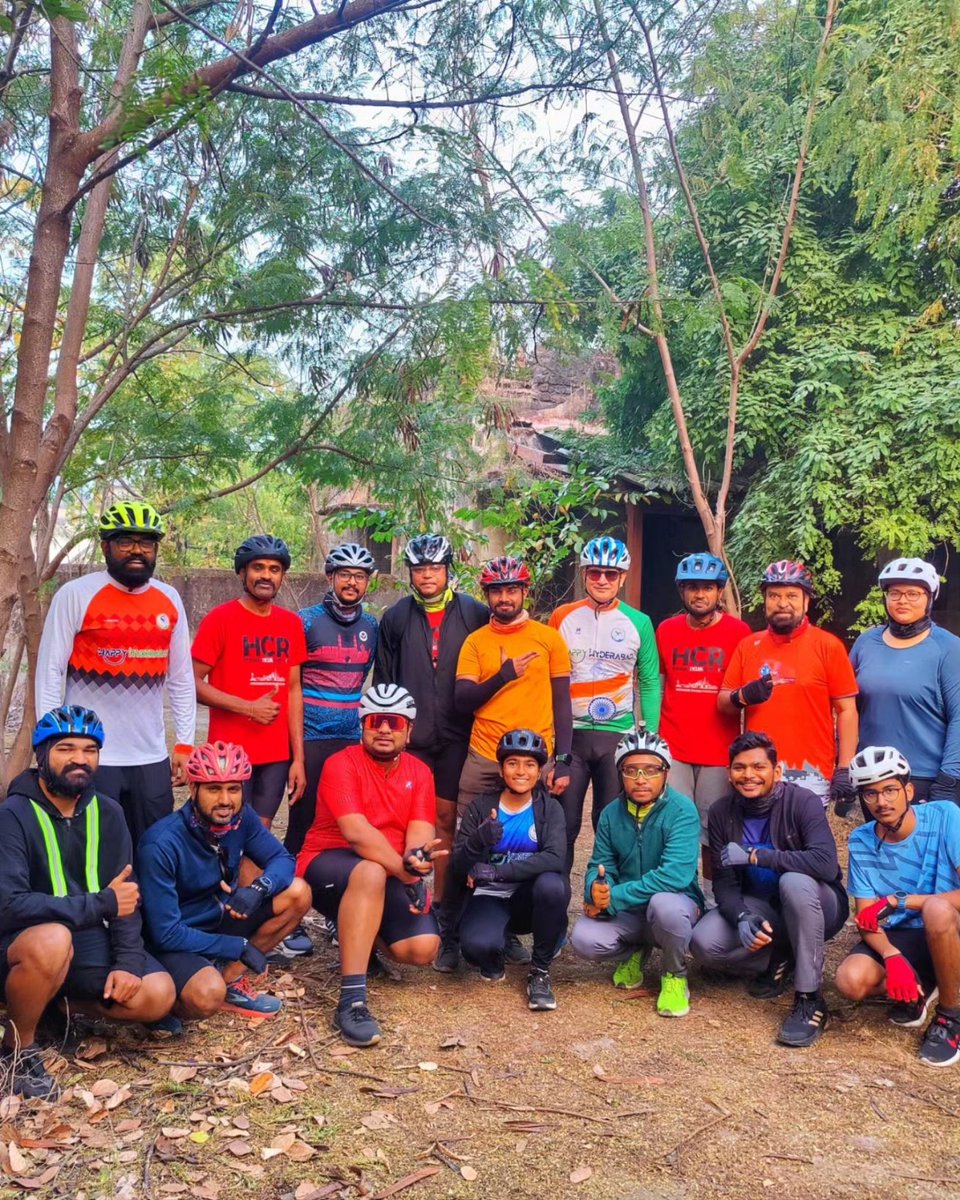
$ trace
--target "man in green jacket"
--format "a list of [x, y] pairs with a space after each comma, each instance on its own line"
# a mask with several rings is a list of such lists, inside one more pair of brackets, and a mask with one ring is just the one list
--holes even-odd
[[668, 786], [667, 777], [672, 762], [669, 747], [661, 737], [642, 728], [624, 736], [614, 755], [622, 792], [600, 815], [593, 852], [586, 871], [584, 912], [573, 929], [571, 943], [575, 952], [591, 960], [613, 958], [621, 961], [614, 975], [614, 985], [632, 990], [642, 985], [645, 961], [654, 947], [660, 947], [663, 970], [657, 1008], [658, 1015], [681, 1018], [689, 1012], [686, 957], [694, 926], [705, 906], [697, 878], [700, 821], [694, 802]]

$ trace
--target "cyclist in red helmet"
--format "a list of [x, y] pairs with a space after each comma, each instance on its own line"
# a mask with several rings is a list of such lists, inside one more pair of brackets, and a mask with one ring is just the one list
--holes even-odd
[[[261, 975], [267, 968], [267, 956], [300, 922], [312, 903], [309, 887], [294, 877], [294, 859], [264, 826], [251, 806], [244, 803], [243, 787], [252, 775], [252, 766], [243, 747], [218, 741], [196, 747], [186, 763], [191, 798], [182, 808], [151, 827], [138, 848], [137, 867], [142, 883], [148, 945], [173, 978], [178, 997], [170, 1030], [176, 1032], [181, 1018], [202, 1019], [222, 1008], [249, 1017], [272, 1017], [282, 1005], [273, 995], [256, 993], [246, 974]], [[240, 868], [243, 859], [260, 869], [245, 885], [241, 885]]]
[[800, 562], [782, 559], [767, 566], [761, 579], [767, 630], [745, 637], [732, 653], [717, 701], [720, 714], [734, 716], [744, 712], [746, 731], [764, 731], [775, 741], [781, 758], [784, 779], [810, 789], [826, 804], [830, 798], [841, 801], [854, 797], [848, 769], [858, 740], [857, 684], [847, 652], [840, 639], [810, 623], [808, 612], [814, 589], [810, 570]]

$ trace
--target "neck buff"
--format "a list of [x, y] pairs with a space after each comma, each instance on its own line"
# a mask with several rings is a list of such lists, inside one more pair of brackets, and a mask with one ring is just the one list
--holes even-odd
[[323, 597], [322, 604], [331, 616], [341, 624], [348, 625], [354, 623], [362, 614], [362, 603], [360, 602], [352, 606], [345, 606], [337, 598], [332, 588]]
[[188, 813], [188, 820], [190, 827], [197, 830], [205, 839], [215, 844], [229, 833], [239, 828], [242, 816], [242, 807], [231, 822], [225, 825], [214, 825], [205, 818], [192, 800], [187, 803]]
[[768, 813], [783, 794], [783, 785], [782, 781], [776, 784], [769, 794], [765, 796], [748, 800], [741, 795], [738, 795], [739, 806], [750, 817], [762, 816]]
[[412, 589], [413, 598], [418, 605], [423, 608], [425, 612], [432, 613], [445, 609], [448, 604], [452, 602], [454, 595], [453, 589], [448, 585], [444, 592], [434, 599], [429, 601], [425, 599], [415, 589]]
[[661, 794], [648, 804], [643, 806], [639, 805], [629, 798], [624, 794], [624, 799], [627, 810], [633, 819], [639, 822], [641, 818], [650, 812], [656, 803], [660, 800], [664, 793], [662, 791]]
[[928, 597], [925, 615], [921, 619], [909, 624], [902, 624], [893, 620], [888, 612], [886, 626], [890, 634], [895, 638], [907, 640], [920, 635], [930, 629], [932, 625], [931, 611], [932, 607], [932, 598]]

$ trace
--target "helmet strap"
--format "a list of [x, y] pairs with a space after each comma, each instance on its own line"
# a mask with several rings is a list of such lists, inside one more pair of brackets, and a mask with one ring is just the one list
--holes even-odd
[[342, 624], [353, 624], [362, 614], [362, 602], [358, 601], [355, 605], [345, 605], [338, 599], [332, 585], [323, 598], [322, 603], [325, 608], [335, 620]]
[[879, 838], [881, 842], [885, 841], [890, 837], [898, 834], [911, 808], [909, 801], [902, 814], [894, 824], [890, 825], [877, 821], [875, 823], [882, 831]]
[[188, 803], [188, 819], [191, 827], [196, 829], [208, 840], [215, 842], [239, 828], [242, 818], [243, 810], [242, 806], [232, 821], [225, 825], [216, 825], [209, 821], [201, 812], [193, 796]]

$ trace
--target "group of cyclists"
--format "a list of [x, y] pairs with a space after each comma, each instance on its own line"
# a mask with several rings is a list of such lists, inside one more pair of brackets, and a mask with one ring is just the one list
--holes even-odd
[[[766, 628], [756, 633], [721, 607], [729, 572], [716, 555], [691, 553], [675, 569], [681, 611], [658, 625], [620, 599], [631, 564], [627, 546], [610, 535], [588, 540], [579, 558], [584, 596], [537, 621], [527, 609], [530, 567], [511, 555], [487, 561], [478, 580], [485, 604], [457, 589], [451, 541], [436, 532], [411, 537], [405, 551], [411, 589], [377, 620], [363, 605], [376, 566], [368, 550], [352, 542], [334, 548], [324, 562], [329, 588], [320, 603], [296, 613], [275, 603], [292, 559], [282, 539], [256, 533], [235, 551], [239, 596], [206, 614], [191, 641], [180, 595], [153, 577], [165, 529], [151, 505], [124, 501], [106, 511], [99, 526], [105, 569], [64, 584], [52, 597], [36, 667], [35, 766], [13, 780], [0, 813], [0, 979], [7, 1004], [0, 1059], [20, 1095], [48, 1098], [57, 1092], [36, 1031], [65, 1011], [145, 1024], [170, 1034], [221, 1009], [264, 1019], [282, 1008], [268, 988], [268, 967], [314, 952], [305, 916], [315, 909], [339, 952], [341, 985], [332, 1025], [354, 1047], [378, 1043], [382, 1030], [368, 1007], [367, 980], [384, 969], [379, 954], [451, 975], [467, 965], [495, 984], [513, 962], [527, 966], [526, 1003], [536, 1013], [557, 1008], [550, 967], [565, 946], [585, 960], [610, 960], [615, 987], [641, 988], [653, 950], [661, 955], [657, 1014], [681, 1018], [690, 1011], [689, 964], [742, 977], [752, 998], [775, 999], [793, 985], [794, 1001], [776, 1036], [784, 1046], [812, 1046], [829, 1024], [823, 984], [825, 946], [853, 915], [861, 939], [837, 970], [835, 987], [852, 1000], [887, 997], [891, 1022], [924, 1030], [919, 1059], [932, 1067], [960, 1062], [960, 640], [931, 621], [940, 577], [920, 559], [895, 558], [879, 574], [888, 620], [860, 636], [849, 656], [841, 640], [809, 621], [814, 579], [801, 562], [774, 561], [760, 579]], [[572, 868], [589, 788], [593, 833], [580, 914], [568, 929]], [[859, 803], [866, 822], [851, 833], [846, 887], [826, 807], [848, 817]], [[195, 746], [196, 702], [209, 708], [209, 741]], [[285, 798], [289, 812], [283, 843], [270, 830]], [[163, 698], [168, 697], [176, 743], [167, 755]], [[173, 786], [187, 784], [189, 799], [175, 811]]]

